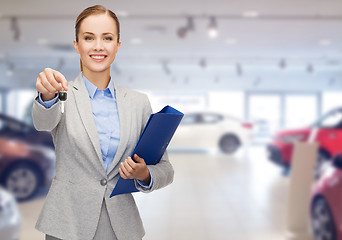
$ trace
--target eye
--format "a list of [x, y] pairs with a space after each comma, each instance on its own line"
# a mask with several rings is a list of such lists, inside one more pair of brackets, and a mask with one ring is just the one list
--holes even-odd
[[111, 41], [112, 39], [112, 37], [106, 37], [105, 40], [107, 40]]
[[89, 40], [94, 39], [92, 37], [88, 36], [87, 37], [86, 35], [85, 40]]

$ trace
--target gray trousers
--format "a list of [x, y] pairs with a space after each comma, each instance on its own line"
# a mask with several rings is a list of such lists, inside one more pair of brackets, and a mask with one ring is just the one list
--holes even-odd
[[[107, 208], [104, 199], [103, 201], [99, 221], [95, 235], [93, 239], [94, 240], [117, 240], [117, 239], [111, 225], [109, 217]], [[47, 234], [45, 240], [62, 240], [49, 235], [48, 235]]]

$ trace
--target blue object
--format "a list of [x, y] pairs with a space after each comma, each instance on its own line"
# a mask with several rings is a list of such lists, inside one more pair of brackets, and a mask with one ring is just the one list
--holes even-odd
[[[155, 114], [151, 114], [147, 123], [139, 139], [131, 156], [133, 159], [133, 155], [136, 154], [140, 157], [143, 158], [147, 165], [154, 165], [158, 163], [163, 155], [180, 122], [184, 115], [184, 114], [173, 108], [169, 106], [165, 106], [162, 110]], [[110, 197], [121, 194], [136, 192], [140, 191], [137, 190], [134, 183], [134, 179], [124, 179], [120, 177]]]

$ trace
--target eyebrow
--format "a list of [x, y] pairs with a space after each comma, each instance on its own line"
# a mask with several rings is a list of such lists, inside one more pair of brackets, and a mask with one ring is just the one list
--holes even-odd
[[[109, 32], [105, 32], [107, 33], [102, 33], [102, 35], [113, 35], [114, 37], [114, 34]], [[84, 34], [95, 35], [94, 33], [90, 32], [85, 32], [84, 31], [83, 36]]]

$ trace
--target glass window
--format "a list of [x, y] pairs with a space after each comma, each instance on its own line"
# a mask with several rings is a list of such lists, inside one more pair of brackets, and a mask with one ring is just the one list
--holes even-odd
[[327, 114], [320, 119], [316, 125], [317, 126], [323, 128], [329, 128], [342, 127], [342, 111], [340, 110], [335, 110], [337, 111], [333, 111]]
[[203, 123], [215, 123], [221, 120], [223, 118], [219, 115], [215, 114], [204, 114], [202, 117]]
[[317, 118], [317, 100], [316, 95], [287, 95], [285, 98], [285, 128], [295, 128], [307, 126], [311, 125]]

